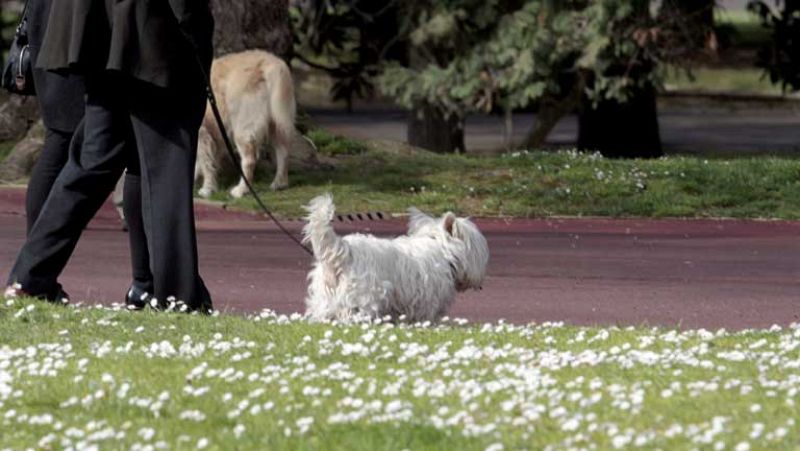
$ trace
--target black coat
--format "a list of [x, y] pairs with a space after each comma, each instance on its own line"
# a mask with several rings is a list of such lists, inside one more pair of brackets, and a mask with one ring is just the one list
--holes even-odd
[[183, 86], [190, 79], [200, 80], [196, 54], [199, 53], [206, 68], [211, 67], [213, 23], [208, 0], [58, 0], [53, 3], [47, 33], [37, 63], [38, 67], [50, 70], [72, 69], [81, 72], [92, 72], [106, 69], [120, 72], [161, 87]]
[[[57, 131], [73, 133], [84, 114], [84, 96], [85, 90], [83, 77], [72, 74], [58, 74], [39, 69], [34, 69], [33, 75], [42, 117], [46, 127]], [[49, 11], [52, 0], [30, 0], [27, 13], [29, 38], [32, 59], [35, 61], [39, 52], [46, 31]]]

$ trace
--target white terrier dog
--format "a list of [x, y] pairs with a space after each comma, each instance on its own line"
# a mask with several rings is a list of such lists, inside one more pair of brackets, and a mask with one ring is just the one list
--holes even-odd
[[311, 243], [316, 260], [309, 276], [310, 282], [306, 304], [309, 317], [315, 320], [345, 320], [359, 317], [378, 318], [389, 316], [396, 319], [403, 315], [408, 322], [434, 321], [442, 317], [453, 302], [456, 292], [481, 288], [489, 258], [488, 243], [473, 222], [463, 218], [458, 218], [450, 212], [437, 219], [411, 208], [408, 234], [392, 239], [379, 238], [371, 235], [353, 234], [341, 237], [336, 234], [331, 225], [336, 210], [331, 195], [322, 195], [312, 200], [306, 208], [308, 222], [304, 229], [304, 241]]

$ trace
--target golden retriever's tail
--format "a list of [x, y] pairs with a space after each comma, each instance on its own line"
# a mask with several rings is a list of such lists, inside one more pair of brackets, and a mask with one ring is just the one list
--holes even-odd
[[278, 63], [270, 66], [264, 70], [270, 72], [265, 74], [265, 78], [272, 81], [273, 85], [270, 94], [269, 102], [270, 118], [273, 124], [275, 133], [280, 141], [290, 145], [295, 132], [296, 108], [296, 102], [292, 75], [290, 69], [283, 60], [278, 59]]
[[311, 243], [315, 257], [320, 261], [337, 267], [336, 263], [347, 257], [348, 251], [346, 243], [335, 232], [331, 224], [335, 214], [335, 207], [331, 194], [325, 194], [315, 198], [304, 208], [308, 212], [306, 225], [303, 230], [303, 243]]

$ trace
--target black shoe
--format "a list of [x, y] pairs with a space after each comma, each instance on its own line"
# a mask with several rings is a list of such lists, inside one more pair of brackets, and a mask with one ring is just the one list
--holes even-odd
[[45, 300], [51, 303], [59, 305], [66, 305], [70, 302], [68, 294], [59, 286], [57, 290], [52, 294], [32, 294], [27, 292], [18, 284], [13, 284], [6, 287], [3, 296], [5, 300], [13, 300], [25, 297]]
[[210, 299], [199, 306], [187, 304], [182, 301], [176, 301], [172, 296], [165, 301], [161, 301], [151, 296], [149, 303], [149, 305], [154, 311], [164, 312], [185, 313], [192, 314], [211, 315], [213, 314], [213, 310]]
[[48, 300], [51, 302], [61, 305], [67, 305], [70, 303], [70, 299], [68, 294], [62, 289], [59, 289], [55, 299], [53, 300]]
[[134, 285], [132, 285], [127, 293], [125, 297], [125, 305], [130, 310], [141, 310], [149, 304], [153, 297], [153, 295], [147, 291]]
[[188, 305], [182, 302], [177, 302], [174, 297], [170, 297], [166, 300], [163, 300], [152, 298], [149, 302], [150, 307], [154, 310], [160, 312], [175, 312], [184, 313], [191, 312]]

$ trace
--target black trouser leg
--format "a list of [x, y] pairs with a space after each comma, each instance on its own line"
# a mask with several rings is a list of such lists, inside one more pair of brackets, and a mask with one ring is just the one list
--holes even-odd
[[[142, 219], [141, 184], [141, 175], [139, 159], [131, 128], [127, 133], [129, 140], [126, 144], [129, 148], [125, 150], [126, 158], [126, 169], [123, 182], [123, 210], [128, 222], [133, 284], [143, 291], [152, 293], [152, 276], [149, 266], [149, 254], [147, 248], [147, 242]], [[82, 146], [84, 139], [84, 129], [85, 121], [81, 121], [74, 134], [75, 146]]]
[[131, 99], [131, 119], [139, 153], [142, 172], [142, 191], [143, 217], [150, 257], [150, 266], [153, 276], [155, 298], [163, 302], [173, 297], [178, 301], [185, 301], [190, 308], [199, 310], [212, 308], [210, 296], [199, 274], [193, 203], [194, 166], [196, 157], [198, 131], [205, 109], [205, 98], [202, 90], [183, 92], [176, 89], [165, 89], [153, 87], [142, 83], [134, 83]]
[[59, 131], [51, 129], [46, 129], [44, 143], [40, 156], [33, 168], [28, 185], [26, 198], [27, 232], [31, 230], [47, 198], [56, 179], [68, 160], [69, 148], [73, 133]]
[[123, 194], [123, 208], [128, 226], [128, 232], [130, 247], [133, 284], [142, 291], [153, 293], [153, 276], [150, 269], [150, 258], [147, 246], [147, 242], [142, 215], [141, 175], [133, 172], [129, 166], [125, 176]]
[[124, 177], [123, 194], [123, 211], [128, 227], [128, 233], [131, 257], [131, 264], [133, 285], [144, 292], [153, 293], [153, 277], [150, 267], [150, 257], [148, 249], [148, 243], [143, 221], [142, 202], [141, 168], [139, 156], [133, 133], [131, 128], [130, 134], [131, 140], [129, 144], [132, 149], [128, 154], [126, 173]]
[[128, 113], [115, 99], [114, 93], [118, 87], [96, 80], [87, 80], [87, 98], [83, 147], [71, 146], [69, 160], [55, 182], [50, 194], [15, 263], [8, 283], [19, 283], [25, 291], [32, 295], [39, 295], [54, 298], [60, 288], [57, 280], [73, 251], [83, 230], [113, 189], [126, 164], [126, 152], [129, 148], [124, 144], [129, 141], [130, 125]]

